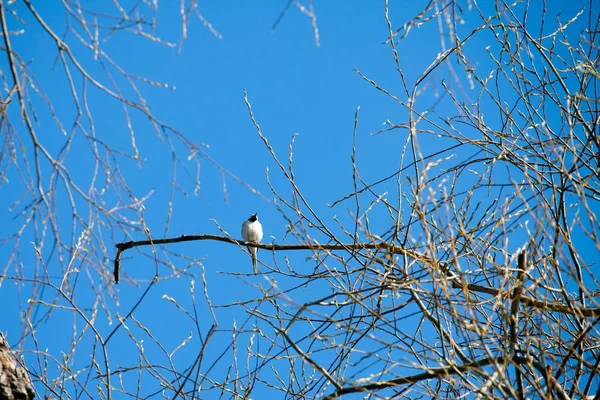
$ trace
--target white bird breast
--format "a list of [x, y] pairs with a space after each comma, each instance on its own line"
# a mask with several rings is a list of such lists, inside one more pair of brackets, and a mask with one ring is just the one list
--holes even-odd
[[242, 228], [242, 236], [244, 241], [253, 242], [260, 242], [263, 236], [262, 225], [257, 221], [252, 222], [248, 221], [244, 221]]

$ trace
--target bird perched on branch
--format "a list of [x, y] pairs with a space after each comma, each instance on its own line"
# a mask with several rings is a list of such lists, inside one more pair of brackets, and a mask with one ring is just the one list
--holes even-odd
[[[242, 228], [242, 236], [244, 241], [249, 242], [260, 243], [263, 236], [263, 232], [261, 223], [258, 220], [257, 214], [253, 214], [243, 223]], [[247, 246], [252, 258], [254, 273], [257, 274], [258, 272], [257, 257], [257, 253], [258, 249], [255, 247]]]

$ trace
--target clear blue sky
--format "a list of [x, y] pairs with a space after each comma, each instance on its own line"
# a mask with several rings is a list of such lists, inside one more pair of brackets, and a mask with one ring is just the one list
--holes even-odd
[[[362, 179], [371, 183], [396, 171], [407, 130], [399, 129], [375, 136], [387, 120], [398, 124], [407, 121], [407, 111], [359, 76], [356, 69], [405, 101], [390, 46], [383, 43], [387, 36], [383, 2], [314, 2], [321, 46], [317, 47], [310, 19], [292, 6], [273, 32], [271, 27], [287, 2], [200, 2], [200, 12], [223, 37], [219, 40], [192, 14], [186, 39], [177, 55], [181, 34], [179, 3], [160, 2], [155, 35], [175, 44], [175, 48], [160, 45], [138, 35], [120, 31], [101, 44], [105, 52], [128, 73], [168, 85], [170, 90], [135, 81], [155, 116], [184, 134], [190, 141], [207, 145], [201, 149], [221, 166], [263, 194], [258, 195], [226, 175], [205, 158], [200, 157], [201, 188], [197, 193], [180, 164], [177, 168], [177, 179], [186, 195], [176, 189], [168, 236], [220, 233], [212, 219], [235, 238], [239, 238], [242, 221], [257, 211], [265, 229], [264, 242], [295, 243], [293, 236], [285, 239], [286, 223], [276, 209], [265, 175], [268, 167], [272, 184], [289, 200], [291, 190], [252, 125], [242, 93], [246, 89], [257, 121], [282, 162], [287, 166], [290, 141], [295, 133], [294, 161], [296, 182], [313, 208], [334, 231], [341, 235], [333, 216], [350, 225], [354, 205], [348, 202], [332, 209], [327, 206], [353, 190], [351, 157], [354, 113], [360, 107], [357, 137], [357, 163]], [[141, 113], [129, 109], [142, 164], [121, 157], [121, 169], [137, 199], [153, 193], [145, 203], [145, 221], [153, 237], [164, 237], [173, 170], [170, 148]], [[203, 262], [209, 293], [215, 306], [261, 297], [260, 288], [268, 286], [265, 276], [252, 276], [249, 257], [233, 245], [206, 241], [172, 245], [169, 250]], [[9, 16], [9, 30], [25, 29], [24, 34], [12, 36], [13, 50], [19, 52], [50, 99], [67, 134], [71, 130], [76, 113], [63, 68], [56, 64], [57, 47], [34, 21], [23, 4], [10, 5], [28, 24], [24, 26]], [[194, 325], [163, 296], [169, 296], [191, 310], [190, 277], [180, 277], [155, 284], [134, 315], [171, 351], [191, 333], [192, 339], [176, 358], [184, 367], [190, 365], [199, 347]], [[112, 318], [100, 309], [94, 324], [104, 337], [116, 326], [115, 314], [125, 315], [140, 298], [155, 273], [155, 261], [132, 250], [123, 255], [123, 283], [101, 289]], [[113, 148], [126, 153], [133, 152], [122, 105], [93, 88], [87, 88], [97, 136]], [[411, 30], [410, 39], [398, 44], [399, 60], [410, 85], [442, 50], [436, 22]], [[59, 358], [70, 349], [74, 322], [80, 331], [83, 321], [67, 311], [56, 309], [50, 319], [37, 326], [37, 346]], [[2, 327], [12, 345], [18, 340], [25, 324], [20, 317], [33, 286], [23, 282], [19, 293], [14, 282], [5, 280], [0, 288]], [[6, 176], [11, 183], [0, 186], [0, 238], [13, 233], [23, 222], [19, 207], [8, 209], [24, 192], [15, 167], [9, 167]], [[224, 351], [231, 338], [230, 328], [246, 323], [268, 329], [267, 325], [250, 316], [243, 307], [218, 309], [219, 332], [207, 357], [207, 366]], [[86, 191], [94, 168], [88, 146], [78, 132], [64, 163]], [[67, 139], [40, 98], [36, 98], [34, 105], [39, 112], [36, 133], [53, 155], [57, 154]], [[136, 349], [122, 327], [108, 345], [112, 367], [135, 364]], [[417, 108], [424, 112], [442, 93], [441, 81], [458, 88], [445, 67], [432, 74], [427, 90], [418, 97]], [[485, 48], [492, 40], [485, 32], [468, 42], [463, 51], [480, 71], [492, 70]], [[61, 35], [65, 29], [65, 12], [59, 2], [34, 1], [34, 5], [52, 29]], [[111, 86], [100, 65], [70, 32], [67, 42], [86, 69], [104, 85]], [[81, 290], [75, 290], [78, 305], [89, 310], [96, 302], [88, 282], [100, 283], [97, 271], [82, 264]], [[396, 28], [419, 11], [420, 2], [392, 2], [390, 16]], [[24, 230], [21, 242], [25, 278], [33, 278], [34, 255], [31, 246], [32, 228]], [[279, 254], [276, 261], [283, 267], [285, 255], [294, 269], [309, 272], [315, 267], [304, 253]], [[19, 118], [18, 102], [14, 97], [8, 112], [29, 156], [33, 147]], [[196, 296], [204, 335], [213, 322], [203, 300], [202, 283], [196, 279]], [[87, 335], [71, 367], [75, 370], [88, 365], [93, 336]], [[63, 188], [59, 188], [60, 218], [66, 237], [70, 237], [70, 209]], [[112, 270], [115, 241], [129, 240], [123, 233], [113, 239], [104, 231], [108, 256], [101, 268]], [[382, 209], [372, 211], [372, 232], [380, 235], [390, 227]], [[420, 142], [423, 154], [430, 154], [449, 144], [430, 135]], [[197, 166], [170, 133], [183, 164], [194, 175]], [[465, 14], [464, 35], [481, 22], [474, 10]], [[125, 80], [110, 66], [110, 70], [126, 97], [136, 96]], [[564, 7], [564, 19], [572, 18], [587, 2], [575, 1]], [[456, 114], [456, 109], [447, 98], [435, 108], [441, 116]], [[13, 241], [0, 248], [0, 270], [6, 267]], [[473, 101], [477, 94], [460, 73], [466, 101]], [[0, 64], [6, 80], [4, 92], [12, 85], [4, 52]], [[113, 3], [87, 5], [115, 16]], [[148, 354], [165, 363], [155, 345], [146, 340]], [[293, 300], [301, 304], [306, 298], [315, 299], [314, 293], [295, 292]], [[109, 190], [103, 198], [107, 206], [118, 206], [116, 195]], [[216, 365], [223, 380], [228, 362], [221, 360]], [[298, 283], [276, 276], [268, 276], [284, 286]], [[57, 294], [46, 287], [43, 298], [50, 303]], [[59, 286], [62, 273], [58, 268], [51, 274], [53, 282]], [[270, 392], [259, 385], [254, 393], [254, 399]], [[34, 316], [39, 320], [48, 308], [40, 304]], [[81, 75], [72, 73], [81, 97]], [[181, 267], [192, 261], [171, 257]], [[144, 336], [132, 321], [128, 321], [137, 336]], [[385, 189], [395, 198], [395, 182]], [[263, 253], [264, 263], [273, 263], [272, 255]], [[171, 272], [162, 264], [159, 275], [166, 276]], [[31, 349], [34, 343], [27, 339], [22, 348]], [[78, 201], [82, 215], [87, 216], [85, 205]], [[100, 40], [106, 39], [108, 31], [100, 30]], [[131, 285], [128, 276], [138, 281], [141, 286]], [[486, 121], [493, 125], [495, 116], [490, 114]], [[44, 256], [50, 255], [50, 244], [46, 244]], [[311, 286], [312, 290], [328, 290], [323, 286]], [[5, 275], [16, 275], [13, 265]], [[38, 365], [33, 353], [28, 361]], [[95, 186], [101, 191], [104, 177]], [[153, 392], [144, 387], [143, 396]], [[52, 364], [49, 375], [57, 374]], [[199, 276], [200, 265], [192, 269]], [[453, 57], [452, 66], [461, 68]], [[54, 259], [48, 269], [58, 265]]]

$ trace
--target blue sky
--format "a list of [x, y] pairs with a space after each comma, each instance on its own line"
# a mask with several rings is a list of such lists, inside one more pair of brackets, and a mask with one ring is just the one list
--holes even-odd
[[[357, 134], [357, 165], [363, 181], [374, 182], [396, 171], [407, 134], [403, 128], [376, 135], [386, 121], [399, 124], [407, 120], [406, 110], [362, 78], [356, 69], [404, 101], [405, 97], [390, 47], [384, 43], [387, 33], [383, 2], [315, 2], [320, 46], [316, 46], [310, 19], [293, 5], [273, 32], [271, 27], [287, 2], [201, 2], [199, 11], [223, 37], [218, 39], [192, 15], [181, 51], [177, 52], [181, 34], [178, 4], [160, 3], [156, 36], [177, 46], [169, 48], [128, 32], [119, 32], [100, 44], [106, 53], [127, 73], [167, 85], [168, 89], [134, 80], [157, 118], [179, 131], [222, 167], [262, 194], [257, 195], [200, 156], [200, 189], [194, 194], [195, 188], [182, 167], [195, 174], [197, 166], [172, 133], [168, 133], [181, 160], [176, 173], [181, 190], [176, 190], [167, 236], [220, 233], [212, 219], [235, 238], [239, 238], [242, 221], [257, 211], [265, 232], [264, 242], [296, 243], [295, 237], [284, 238], [287, 224], [276, 209], [266, 178], [267, 168], [273, 186], [288, 200], [292, 191], [257, 134], [247, 112], [243, 92], [245, 88], [256, 119], [282, 163], [287, 166], [290, 141], [295, 133], [294, 168], [297, 185], [321, 218], [345, 240], [333, 217], [351, 225], [352, 201], [331, 209], [328, 205], [353, 191], [351, 156], [355, 110], [360, 107]], [[21, 3], [11, 6], [28, 24], [24, 27], [12, 18], [8, 29], [25, 29], [24, 34], [12, 37], [13, 47], [26, 61], [50, 99], [66, 135], [38, 96], [33, 101], [39, 120], [35, 130], [52, 155], [59, 153], [75, 121], [74, 103], [63, 68], [56, 64], [57, 49]], [[163, 134], [156, 132], [144, 114], [128, 109], [142, 163], [119, 157], [122, 172], [137, 199], [151, 195], [144, 204], [144, 220], [153, 237], [164, 237], [173, 172], [172, 156]], [[269, 287], [265, 277], [249, 275], [252, 266], [249, 257], [233, 245], [205, 241], [172, 245], [167, 249], [190, 258], [171, 257], [178, 267], [201, 260], [191, 271], [198, 276], [203, 266], [214, 306], [260, 297], [261, 288]], [[177, 359], [184, 367], [192, 364], [199, 346], [194, 324], [165, 298], [173, 298], [191, 310], [190, 278], [184, 276], [155, 284], [134, 314], [171, 351], [191, 333], [190, 351], [180, 351]], [[116, 326], [116, 314], [123, 316], [138, 302], [154, 275], [156, 262], [132, 249], [124, 254], [122, 264], [125, 280], [118, 286], [102, 287], [103, 299], [96, 299], [90, 290], [75, 290], [78, 305], [87, 310], [104, 301], [111, 315], [100, 310], [94, 324], [104, 337]], [[97, 137], [120, 152], [133, 153], [123, 105], [89, 86], [88, 100]], [[436, 22], [412, 29], [409, 38], [397, 44], [399, 60], [407, 81], [412, 83], [442, 50]], [[60, 358], [70, 347], [74, 322], [81, 330], [82, 320], [68, 311], [54, 310], [52, 318], [37, 326], [37, 346]], [[14, 282], [5, 280], [0, 289], [0, 300], [4, 305], [2, 330], [14, 345], [25, 324], [19, 317], [33, 288], [29, 283], [20, 283], [21, 298]], [[417, 110], [426, 111], [443, 93], [442, 81], [454, 88], [463, 85], [465, 102], [473, 101], [478, 91], [471, 89], [455, 57], [450, 64], [461, 72], [457, 83], [444, 66], [433, 73], [425, 90], [417, 99]], [[228, 346], [234, 322], [268, 329], [268, 325], [247, 313], [244, 307], [218, 308], [219, 333], [206, 358], [213, 360]], [[89, 146], [78, 131], [63, 163], [86, 191], [94, 170]], [[11, 167], [6, 175], [12, 184], [0, 186], [0, 216], [7, 223], [0, 228], [0, 238], [12, 233], [24, 221], [8, 208], [23, 192], [16, 169]], [[122, 327], [109, 344], [112, 365], [129, 365], [135, 357], [135, 347]], [[482, 71], [494, 69], [484, 48], [492, 43], [490, 34], [483, 32], [465, 45], [463, 52]], [[70, 32], [66, 40], [83, 66], [104, 85], [112, 85], [100, 65]], [[59, 35], [65, 31], [65, 13], [59, 2], [33, 2], [38, 12]], [[390, 16], [396, 28], [420, 11], [416, 1], [391, 5]], [[111, 238], [105, 228], [94, 226], [106, 241], [108, 259], [100, 256], [98, 268], [111, 269], [115, 241], [129, 240], [122, 232]], [[64, 188], [58, 188], [58, 217], [64, 227], [63, 236], [71, 237], [70, 211]], [[285, 255], [294, 269], [311, 272], [316, 263], [307, 260], [308, 253], [277, 254], [277, 262], [283, 266]], [[34, 255], [29, 245], [32, 228], [27, 228], [20, 239], [25, 267], [24, 277], [33, 278]], [[213, 320], [205, 305], [201, 280], [195, 279], [196, 297], [204, 336]], [[21, 121], [15, 96], [8, 113], [29, 155], [33, 148]], [[422, 154], [432, 154], [450, 144], [434, 135], [424, 135], [420, 143]], [[372, 233], [383, 234], [390, 226], [384, 209], [376, 208], [371, 213]], [[80, 262], [81, 286], [101, 282], [97, 269]], [[93, 339], [87, 335], [72, 369], [88, 365]], [[294, 291], [293, 301], [299, 305], [327, 286], [311, 283], [311, 292]], [[457, 111], [446, 96], [434, 109], [442, 118]], [[125, 98], [136, 97], [125, 79], [109, 67]], [[564, 7], [565, 21], [589, 3], [575, 1]], [[465, 15], [464, 35], [480, 22], [474, 9]], [[54, 284], [60, 284], [62, 273], [55, 258], [49, 266]], [[101, 196], [109, 208], [121, 204], [110, 189]], [[284, 287], [300, 283], [284, 277], [268, 276]], [[93, 6], [113, 16], [116, 12], [112, 2]], [[397, 198], [395, 181], [379, 190]], [[83, 98], [82, 78], [73, 72], [79, 98]], [[8, 258], [13, 245], [0, 247], [0, 261]], [[160, 360], [160, 349], [148, 344], [148, 354]], [[56, 294], [46, 287], [43, 298], [51, 302]], [[228, 362], [222, 360], [215, 366], [224, 375]], [[100, 172], [96, 188], [102, 189], [106, 177]], [[82, 215], [88, 216], [84, 203], [76, 201]], [[40, 305], [35, 317], [40, 319], [47, 307]], [[273, 262], [273, 257], [262, 252], [265, 264]], [[260, 385], [255, 398], [269, 391]], [[497, 117], [490, 113], [488, 124], [498, 123]], [[100, 30], [100, 40], [108, 38], [108, 31]], [[144, 333], [129, 320], [137, 336]], [[161, 278], [171, 273], [160, 265]], [[0, 64], [3, 71], [7, 71], [6, 56]], [[50, 255], [50, 244], [46, 244], [43, 255]], [[81, 226], [75, 227], [75, 239], [81, 234]], [[26, 349], [34, 345], [30, 339], [22, 345]], [[10, 77], [6, 72], [5, 87], [10, 87]], [[83, 126], [91, 127], [84, 115]], [[145, 239], [140, 231], [134, 239]], [[514, 250], [523, 242], [515, 240]]]

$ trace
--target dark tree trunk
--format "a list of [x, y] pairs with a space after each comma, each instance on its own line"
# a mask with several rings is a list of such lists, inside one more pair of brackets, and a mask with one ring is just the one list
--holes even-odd
[[22, 363], [17, 360], [7, 343], [2, 334], [0, 334], [0, 400], [29, 400], [35, 398], [35, 393], [32, 382], [27, 370], [22, 367]]

